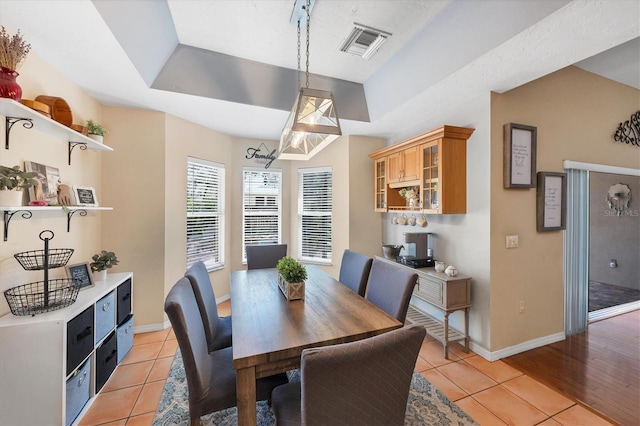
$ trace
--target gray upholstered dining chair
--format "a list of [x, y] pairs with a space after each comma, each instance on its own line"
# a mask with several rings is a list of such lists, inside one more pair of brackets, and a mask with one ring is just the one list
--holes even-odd
[[366, 299], [373, 303], [393, 317], [402, 322], [405, 321], [410, 299], [418, 279], [417, 273], [408, 268], [378, 259], [374, 259], [372, 265], [367, 286]]
[[300, 373], [301, 380], [276, 387], [272, 394], [272, 407], [278, 426], [303, 425], [403, 425], [412, 376], [417, 358], [425, 333], [424, 326], [412, 325], [363, 340], [330, 346], [306, 349], [302, 353]]
[[248, 245], [245, 247], [247, 260], [247, 270], [255, 269], [275, 268], [279, 259], [284, 258], [287, 254], [287, 244], [272, 244], [268, 245]]
[[203, 324], [209, 351], [221, 349], [232, 345], [232, 335], [231, 316], [221, 317], [218, 314], [215, 296], [207, 269], [203, 262], [199, 261], [188, 268], [185, 275], [189, 280], [194, 292]]
[[355, 292], [364, 297], [373, 259], [372, 258], [357, 252], [345, 248], [342, 258], [339, 276], [339, 281]]
[[[189, 413], [191, 425], [199, 425], [201, 416], [216, 411], [232, 407], [237, 405], [236, 392], [236, 374], [232, 364], [233, 356], [231, 347], [209, 352], [207, 343], [194, 292], [188, 278], [182, 277], [171, 289], [165, 300], [164, 309], [168, 316], [175, 334], [183, 360], [188, 390]], [[288, 382], [285, 374], [274, 375], [256, 381], [256, 399], [261, 400], [269, 400], [272, 388]]]

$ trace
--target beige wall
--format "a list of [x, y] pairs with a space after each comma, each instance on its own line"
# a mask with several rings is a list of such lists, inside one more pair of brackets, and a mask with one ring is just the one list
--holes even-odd
[[[503, 155], [503, 125], [509, 122], [537, 126], [537, 171], [563, 172], [562, 160], [568, 160], [640, 169], [640, 157], [637, 147], [614, 142], [612, 136], [619, 123], [623, 121], [640, 108], [640, 98], [638, 90], [600, 77], [575, 67], [569, 67], [501, 95], [493, 94], [491, 124], [491, 297], [491, 337], [490, 350], [495, 351], [525, 342], [563, 332], [563, 231], [536, 233], [536, 189], [521, 190], [503, 189], [502, 173]], [[519, 249], [505, 249], [505, 235], [519, 234]], [[522, 299], [525, 303], [525, 313], [519, 313], [517, 307]]]
[[[101, 241], [102, 218], [112, 213], [92, 211], [84, 218], [76, 214], [71, 221], [71, 229], [68, 233], [66, 215], [61, 211], [35, 211], [31, 219], [24, 219], [17, 213], [10, 222], [8, 242], [0, 239], [0, 292], [15, 286], [44, 280], [43, 271], [24, 271], [12, 255], [19, 252], [44, 249], [44, 243], [38, 237], [42, 230], [51, 230], [55, 235], [49, 244], [50, 248], [71, 248], [75, 250], [69, 262], [71, 264], [91, 261], [91, 256], [104, 247]], [[26, 129], [18, 122], [12, 129], [10, 136], [10, 150], [4, 149], [4, 136], [0, 152], [0, 164], [8, 166], [20, 165], [22, 169], [25, 161], [32, 161], [58, 168], [62, 183], [69, 185], [90, 186], [95, 188], [98, 200], [102, 206], [108, 204], [102, 191], [101, 162], [102, 154], [95, 151], [75, 149], [72, 156], [72, 165], [68, 165], [68, 141], [52, 137], [35, 129]], [[101, 106], [32, 52], [19, 70], [18, 83], [22, 86], [24, 99], [34, 99], [39, 95], [59, 96], [66, 100], [73, 113], [73, 122], [79, 124], [90, 117], [101, 122]], [[50, 269], [49, 278], [62, 278], [66, 276], [64, 268]], [[0, 298], [0, 315], [8, 314], [9, 310], [5, 297]], [[3, 137], [5, 121], [3, 117], [0, 126]]]

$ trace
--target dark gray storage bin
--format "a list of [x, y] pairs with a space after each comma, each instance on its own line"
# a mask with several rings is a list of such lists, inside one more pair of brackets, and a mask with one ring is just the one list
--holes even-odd
[[131, 279], [128, 279], [117, 287], [117, 319], [116, 324], [120, 325], [125, 321], [131, 312], [132, 308], [132, 284]]
[[80, 413], [90, 398], [91, 363], [89, 358], [66, 382], [66, 426], [70, 426]]
[[132, 314], [130, 314], [121, 325], [119, 325], [116, 332], [117, 334], [117, 351], [118, 355], [117, 363], [120, 364], [120, 363], [132, 348], [133, 344], [134, 332], [133, 328], [134, 318]]
[[113, 291], [108, 294], [95, 303], [96, 311], [95, 320], [96, 324], [95, 341], [96, 344], [102, 340], [105, 336], [115, 328], [115, 311], [116, 307], [115, 300], [115, 294]]
[[95, 377], [96, 387], [95, 391], [97, 394], [107, 381], [117, 365], [117, 338], [114, 330], [104, 341], [100, 347], [96, 351], [95, 363], [96, 373]]
[[67, 362], [66, 375], [68, 375], [90, 354], [94, 347], [94, 306], [92, 305], [67, 323]]

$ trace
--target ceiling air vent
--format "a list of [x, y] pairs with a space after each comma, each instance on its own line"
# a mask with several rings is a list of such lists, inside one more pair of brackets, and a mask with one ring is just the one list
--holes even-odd
[[380, 30], [356, 23], [354, 23], [354, 28], [340, 48], [341, 51], [353, 54], [368, 59], [374, 55], [391, 34]]

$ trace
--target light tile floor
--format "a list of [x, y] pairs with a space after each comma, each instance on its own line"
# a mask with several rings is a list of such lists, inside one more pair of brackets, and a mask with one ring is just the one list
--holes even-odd
[[[450, 350], [450, 359], [444, 359], [441, 344], [427, 336], [422, 346], [416, 365], [416, 370], [432, 383], [481, 425], [523, 425], [566, 426], [585, 425], [594, 426], [611, 424], [582, 406], [512, 368], [501, 361], [489, 362], [474, 353], [465, 354], [460, 345], [454, 345]], [[134, 335], [134, 347], [121, 363], [79, 423], [80, 426], [104, 425], [115, 426], [131, 425], [136, 426], [151, 425], [177, 348], [177, 342], [171, 330]], [[228, 301], [218, 305], [220, 316], [230, 315], [230, 305]]]

